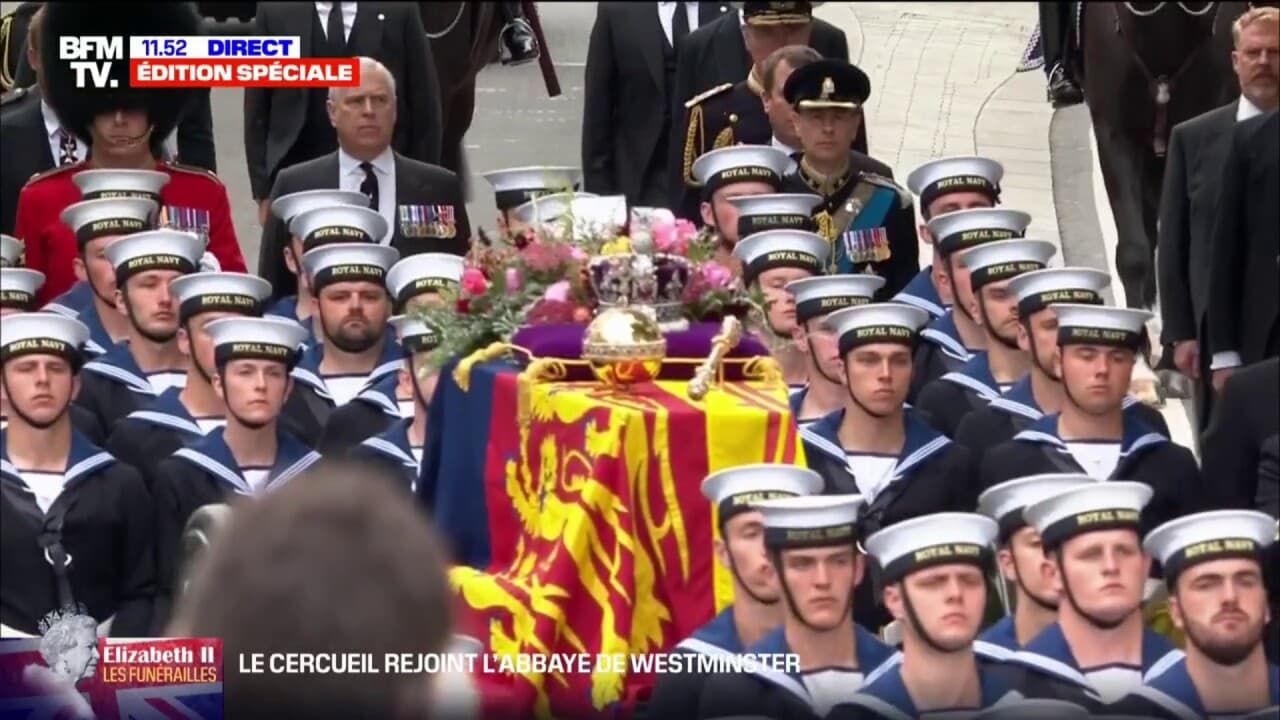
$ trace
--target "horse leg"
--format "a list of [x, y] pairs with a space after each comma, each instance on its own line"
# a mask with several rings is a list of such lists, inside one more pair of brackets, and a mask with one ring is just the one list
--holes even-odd
[[1141, 154], [1127, 136], [1124, 129], [1095, 124], [1095, 131], [1100, 167], [1117, 231], [1115, 258], [1116, 271], [1121, 281], [1125, 307], [1141, 307], [1144, 299], [1143, 285], [1150, 271], [1150, 243], [1146, 236], [1142, 205], [1144, 173]]

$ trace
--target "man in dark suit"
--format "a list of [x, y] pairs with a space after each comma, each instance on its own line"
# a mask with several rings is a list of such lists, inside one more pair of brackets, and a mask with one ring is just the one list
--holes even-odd
[[[703, 2], [602, 2], [597, 5], [597, 14], [590, 38], [586, 65], [582, 135], [582, 164], [585, 176], [585, 190], [602, 195], [626, 195], [629, 204], [636, 206], [663, 206], [668, 201], [668, 149], [672, 107], [675, 101], [676, 46], [691, 32], [707, 24], [729, 9], [725, 3]], [[654, 103], [655, 98], [662, 98], [662, 104]]]
[[[424, 252], [441, 252], [461, 255], [469, 251], [470, 228], [460, 179], [453, 172], [409, 158], [392, 149], [393, 130], [403, 121], [397, 118], [397, 88], [389, 70], [375, 59], [361, 58], [361, 85], [356, 88], [335, 88], [330, 91], [329, 112], [339, 145], [338, 150], [282, 170], [276, 179], [269, 200], [305, 190], [334, 189], [358, 191], [370, 198], [369, 207], [379, 212], [388, 222], [387, 237], [373, 238], [398, 250], [401, 258]], [[289, 271], [284, 254], [290, 235], [282, 219], [273, 216], [264, 228], [259, 260], [259, 274], [273, 285], [275, 300], [297, 292], [296, 277]]]
[[[300, 37], [302, 57], [372, 57], [390, 69], [395, 80], [398, 121], [392, 145], [399, 154], [424, 163], [436, 164], [440, 162], [442, 124], [439, 83], [417, 5], [412, 3], [376, 2], [262, 2], [257, 4], [253, 36], [283, 35]], [[278, 173], [287, 167], [332, 153], [339, 146], [326, 110], [325, 89], [249, 88], [245, 90], [244, 111], [245, 152], [253, 197], [259, 201], [259, 221], [265, 226], [269, 211], [268, 197]]]

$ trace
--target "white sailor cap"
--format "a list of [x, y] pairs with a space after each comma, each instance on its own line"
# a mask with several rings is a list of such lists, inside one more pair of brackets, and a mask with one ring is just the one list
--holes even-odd
[[767, 270], [785, 267], [796, 268], [807, 271], [813, 275], [821, 275], [828, 261], [831, 246], [822, 236], [815, 233], [793, 230], [774, 230], [757, 233], [741, 240], [734, 246], [733, 253], [744, 265], [744, 281], [749, 285]]
[[369, 197], [359, 191], [346, 191], [334, 189], [318, 189], [291, 193], [280, 197], [272, 201], [271, 208], [273, 214], [288, 225], [295, 216], [308, 211], [321, 208], [330, 208], [338, 206], [352, 206], [369, 208]]
[[322, 245], [305, 253], [302, 258], [305, 271], [310, 278], [314, 292], [318, 294], [323, 287], [339, 282], [367, 282], [385, 286], [387, 274], [399, 257], [398, 251], [394, 248], [376, 243], [357, 242]]
[[889, 343], [913, 345], [918, 333], [931, 319], [928, 312], [920, 308], [900, 302], [881, 302], [847, 308], [833, 312], [824, 320], [824, 325], [837, 335], [839, 351], [842, 357], [857, 347], [870, 344]]
[[121, 238], [104, 249], [104, 253], [115, 269], [117, 286], [123, 288], [130, 277], [148, 271], [163, 270], [176, 271], [183, 274], [195, 272], [205, 251], [206, 243], [202, 237], [193, 233], [170, 229], [163, 229], [130, 234]]
[[301, 354], [301, 349], [307, 338], [307, 330], [300, 324], [286, 319], [267, 317], [229, 317], [212, 321], [205, 326], [215, 348], [215, 363], [220, 368], [230, 361], [238, 359], [253, 359], [279, 361], [293, 368]]
[[524, 167], [500, 169], [480, 174], [492, 186], [495, 196], [495, 204], [500, 211], [510, 210], [536, 198], [551, 194], [570, 193], [578, 189], [581, 179], [581, 170], [575, 167], [561, 166], [529, 166]]
[[869, 304], [886, 282], [881, 276], [866, 274], [839, 274], [799, 279], [788, 283], [785, 288], [795, 299], [797, 320], [802, 323], [844, 308]]
[[1000, 163], [992, 159], [975, 156], [952, 156], [929, 161], [911, 171], [906, 180], [907, 187], [920, 198], [920, 206], [925, 209], [934, 200], [943, 195], [958, 192], [976, 192], [989, 196], [994, 204], [998, 202], [1004, 170]]
[[1034, 271], [1020, 275], [1010, 281], [1009, 289], [1018, 299], [1019, 317], [1025, 318], [1051, 305], [1066, 303], [1100, 305], [1105, 302], [1101, 292], [1111, 284], [1109, 274], [1104, 271], [1081, 267], [1058, 267]]
[[402, 349], [407, 353], [430, 352], [440, 345], [441, 338], [435, 328], [418, 317], [411, 315], [398, 315], [389, 319], [389, 323], [395, 328]]
[[975, 208], [938, 215], [928, 221], [927, 226], [935, 241], [935, 246], [944, 256], [969, 249], [987, 242], [1022, 237], [1031, 221], [1031, 216], [1023, 211], [999, 208]]
[[1018, 238], [982, 244], [964, 253], [962, 260], [965, 267], [970, 271], [971, 285], [975, 292], [986, 285], [1007, 280], [1022, 274], [1046, 268], [1057, 251], [1056, 246], [1050, 241]]
[[1062, 700], [1043, 698], [1027, 698], [1019, 696], [997, 702], [996, 704], [971, 716], [971, 720], [1094, 720], [1095, 716], [1087, 709], [1077, 704]]
[[784, 193], [780, 194], [744, 195], [728, 198], [728, 200], [738, 211], [738, 231], [740, 239], [765, 231], [787, 229], [816, 232], [817, 225], [813, 217], [814, 210], [822, 200], [821, 196], [799, 193]]
[[1000, 531], [999, 540], [1001, 544], [1007, 543], [1014, 533], [1027, 525], [1023, 512], [1027, 506], [1066, 490], [1101, 482], [1085, 474], [1064, 474], [1042, 474], [1020, 477], [997, 484], [984, 491], [978, 498], [978, 512], [991, 518], [997, 522]]
[[44, 283], [46, 278], [44, 274], [38, 271], [25, 268], [9, 267], [0, 268], [0, 309], [8, 308], [29, 311], [34, 308], [37, 294]]
[[265, 303], [272, 294], [271, 284], [264, 279], [247, 273], [229, 272], [199, 272], [176, 278], [170, 282], [170, 291], [179, 303], [179, 314], [181, 321], [185, 322], [196, 315], [209, 312], [232, 313], [256, 317], [263, 314]]
[[327, 207], [315, 208], [297, 213], [289, 222], [290, 233], [300, 239], [305, 252], [324, 245], [338, 243], [376, 243], [381, 241], [388, 229], [388, 223], [382, 215], [367, 207], [351, 205], [337, 205]]
[[1061, 545], [1065, 541], [1080, 534], [1113, 529], [1138, 529], [1142, 510], [1149, 502], [1153, 494], [1151, 487], [1142, 483], [1126, 481], [1105, 481], [1066, 490], [1033, 503], [1024, 509], [1024, 519], [1040, 533], [1044, 548], [1051, 549]]
[[0, 364], [15, 357], [34, 354], [48, 354], [62, 357], [78, 368], [83, 359], [82, 348], [89, 339], [90, 331], [85, 324], [76, 319], [52, 312], [21, 312], [0, 317]]
[[1145, 323], [1153, 317], [1153, 313], [1144, 310], [1095, 305], [1066, 303], [1054, 305], [1054, 309], [1058, 322], [1058, 340], [1060, 345], [1100, 345], [1138, 350], [1142, 347], [1145, 337]]
[[459, 286], [465, 267], [464, 257], [445, 253], [421, 253], [402, 258], [387, 273], [387, 286], [395, 301], [397, 308], [403, 308], [407, 301], [416, 296], [441, 290], [456, 290]]
[[87, 169], [74, 173], [71, 178], [80, 191], [82, 200], [88, 200], [106, 198], [141, 198], [153, 200], [159, 204], [161, 189], [170, 182], [170, 176], [166, 173], [152, 170], [130, 169]]
[[867, 553], [875, 558], [881, 569], [881, 582], [891, 584], [916, 571], [937, 565], [963, 563], [984, 566], [989, 560], [998, 530], [996, 522], [988, 517], [974, 513], [947, 512], [927, 515], [896, 523], [873, 534], [865, 540], [864, 546]]
[[701, 188], [705, 196], [724, 186], [744, 182], [765, 182], [777, 190], [791, 162], [790, 157], [783, 151], [768, 145], [735, 145], [710, 151], [698, 157], [692, 164], [691, 175]]
[[124, 235], [141, 232], [154, 228], [154, 218], [159, 206], [156, 202], [145, 198], [130, 197], [126, 198], [105, 198], [78, 202], [65, 207], [60, 216], [61, 222], [75, 233], [79, 249], [83, 251], [86, 244], [98, 238]]
[[550, 223], [571, 212], [575, 200], [600, 197], [596, 194], [584, 192], [574, 192], [543, 195], [522, 204], [513, 209], [515, 216], [522, 224], [532, 226]]
[[718, 510], [721, 527], [737, 514], [754, 509], [756, 504], [762, 501], [818, 494], [823, 486], [822, 477], [814, 471], [800, 466], [777, 464], [753, 464], [725, 469], [709, 475], [702, 481], [701, 492]]
[[23, 242], [12, 236], [5, 234], [0, 234], [0, 268], [7, 267], [15, 267], [19, 265], [23, 254], [24, 246]]
[[1181, 517], [1162, 524], [1147, 535], [1142, 545], [1161, 564], [1166, 581], [1172, 583], [1182, 571], [1195, 564], [1226, 558], [1244, 558], [1262, 561], [1262, 551], [1276, 540], [1276, 519], [1265, 513], [1254, 510], [1218, 510], [1198, 513]]
[[765, 530], [764, 542], [767, 548], [778, 549], [848, 545], [853, 546], [857, 543], [856, 530], [860, 510], [864, 503], [863, 496], [855, 494], [837, 495], [809, 495], [760, 501], [754, 506], [762, 513]]

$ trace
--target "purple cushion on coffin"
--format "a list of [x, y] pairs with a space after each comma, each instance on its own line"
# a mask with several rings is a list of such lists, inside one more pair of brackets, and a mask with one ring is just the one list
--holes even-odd
[[[574, 324], [523, 327], [513, 335], [512, 344], [528, 349], [536, 358], [581, 359], [583, 340], [586, 326]], [[683, 359], [701, 361], [710, 353], [713, 339], [720, 331], [720, 323], [693, 323], [687, 331], [667, 333], [667, 359]], [[737, 347], [728, 353], [727, 358], [745, 358], [770, 355], [765, 345], [753, 335], [745, 332]], [[686, 380], [691, 378], [698, 367], [696, 363], [665, 363], [660, 376], [661, 380]], [[590, 369], [584, 366], [569, 366], [567, 381], [584, 381], [595, 379]], [[742, 380], [741, 363], [726, 362], [724, 366], [725, 378], [731, 381]]]

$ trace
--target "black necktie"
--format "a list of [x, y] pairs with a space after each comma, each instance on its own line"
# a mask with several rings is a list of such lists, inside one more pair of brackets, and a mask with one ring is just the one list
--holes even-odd
[[368, 162], [361, 162], [360, 167], [364, 173], [365, 177], [359, 188], [360, 192], [369, 197], [369, 208], [375, 211], [379, 211], [379, 187], [377, 178], [374, 172], [373, 166]]
[[332, 2], [332, 8], [327, 19], [326, 34], [330, 46], [334, 48], [346, 48], [346, 43], [343, 18], [342, 2]]
[[688, 15], [686, 8], [686, 2], [680, 1], [674, 3], [675, 7], [672, 24], [672, 48], [678, 47], [678, 43], [681, 39], [689, 34], [690, 30]]

